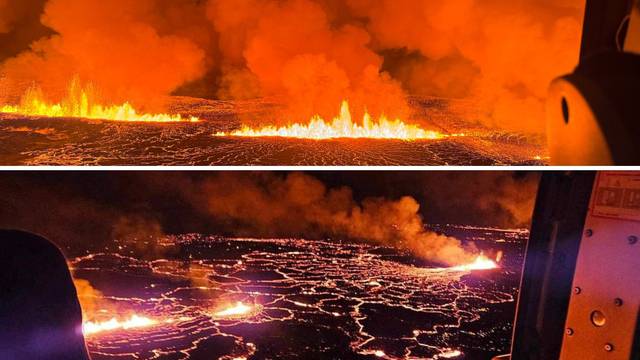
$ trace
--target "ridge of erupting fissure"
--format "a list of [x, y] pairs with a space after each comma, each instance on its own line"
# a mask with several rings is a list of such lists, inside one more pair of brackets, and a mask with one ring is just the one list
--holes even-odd
[[79, 80], [75, 79], [69, 85], [66, 97], [61, 102], [55, 103], [47, 101], [41, 89], [34, 87], [28, 89], [21, 99], [18, 105], [0, 105], [0, 114], [12, 114], [33, 117], [66, 118], [75, 118], [130, 122], [172, 123], [181, 122], [199, 122], [198, 117], [184, 117], [179, 114], [159, 114], [139, 113], [134, 106], [127, 102], [117, 105], [109, 105], [101, 104], [97, 99], [90, 86], [83, 88], [80, 84]]
[[279, 137], [300, 138], [320, 140], [342, 138], [363, 138], [386, 139], [417, 140], [436, 140], [454, 136], [464, 136], [464, 134], [456, 134], [448, 135], [432, 130], [426, 130], [417, 125], [407, 124], [398, 118], [391, 120], [382, 114], [377, 120], [373, 120], [371, 115], [365, 111], [361, 125], [353, 121], [348, 101], [344, 100], [341, 105], [339, 116], [334, 118], [331, 122], [326, 121], [319, 115], [313, 116], [307, 125], [296, 123], [285, 126], [266, 126], [258, 128], [254, 128], [244, 125], [238, 130], [227, 132], [219, 132], [214, 135], [222, 138], [226, 136], [241, 137]]

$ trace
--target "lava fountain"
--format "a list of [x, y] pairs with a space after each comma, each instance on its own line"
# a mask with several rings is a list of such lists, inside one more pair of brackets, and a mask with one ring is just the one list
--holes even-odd
[[218, 132], [213, 135], [220, 137], [280, 137], [313, 139], [317, 140], [341, 138], [362, 138], [385, 139], [418, 140], [424, 139], [433, 140], [453, 137], [464, 136], [464, 134], [443, 134], [436, 131], [426, 130], [416, 125], [407, 124], [399, 119], [390, 120], [384, 115], [380, 116], [377, 121], [373, 121], [371, 115], [365, 112], [362, 125], [353, 122], [348, 103], [345, 99], [342, 103], [339, 116], [335, 118], [329, 123], [318, 115], [313, 116], [308, 125], [296, 123], [282, 127], [268, 126], [256, 129], [246, 126], [232, 132]]
[[141, 114], [128, 102], [118, 105], [104, 105], [96, 102], [90, 91], [81, 87], [78, 80], [74, 80], [70, 84], [66, 98], [59, 103], [51, 103], [47, 102], [41, 90], [37, 88], [30, 88], [22, 97], [19, 105], [0, 105], [0, 113], [21, 115], [33, 117], [66, 118], [78, 118], [129, 122], [148, 122], [161, 123], [184, 122], [199, 122], [198, 117], [185, 118], [180, 115], [162, 114]]
[[456, 266], [449, 268], [450, 270], [457, 271], [464, 271], [485, 270], [489, 270], [498, 268], [497, 263], [481, 253], [472, 263]]

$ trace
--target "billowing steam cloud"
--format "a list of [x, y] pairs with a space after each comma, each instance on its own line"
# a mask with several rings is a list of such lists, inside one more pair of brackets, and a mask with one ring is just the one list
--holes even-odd
[[[469, 116], [492, 126], [511, 129], [538, 132], [543, 130], [542, 101], [551, 78], [571, 70], [577, 61], [584, 0], [505, 1], [501, 0], [181, 0], [112, 0], [47, 0], [40, 21], [57, 33], [30, 44], [30, 48], [0, 65], [0, 87], [14, 97], [34, 82], [42, 86], [47, 94], [62, 96], [64, 88], [74, 76], [93, 84], [111, 101], [129, 100], [150, 107], [158, 97], [175, 91], [213, 94], [223, 98], [278, 96], [288, 104], [289, 120], [303, 121], [316, 112], [328, 117], [336, 114], [339, 101], [348, 97], [356, 114], [366, 107], [374, 115], [384, 112], [391, 116], [407, 116], [406, 94], [473, 99], [479, 104], [480, 112]], [[8, 30], [20, 1], [0, 0], [0, 32]], [[194, 91], [206, 87], [213, 91]]]

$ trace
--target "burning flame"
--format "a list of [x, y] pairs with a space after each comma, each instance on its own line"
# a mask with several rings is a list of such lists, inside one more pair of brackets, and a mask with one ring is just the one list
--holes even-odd
[[120, 320], [115, 317], [107, 321], [99, 322], [88, 321], [83, 323], [82, 331], [85, 335], [89, 335], [105, 331], [111, 331], [115, 330], [147, 327], [152, 326], [158, 323], [158, 321], [145, 317], [134, 314], [129, 318], [125, 320]]
[[200, 120], [196, 117], [184, 118], [180, 115], [160, 114], [139, 114], [133, 106], [126, 102], [124, 104], [107, 106], [95, 103], [95, 101], [88, 90], [81, 87], [78, 80], [73, 80], [69, 87], [67, 97], [60, 103], [55, 104], [49, 103], [45, 100], [42, 91], [36, 88], [29, 89], [22, 98], [18, 106], [8, 105], [0, 106], [0, 113], [16, 114], [27, 116], [38, 116], [54, 118], [78, 118], [132, 122], [197, 122]]
[[432, 140], [455, 136], [465, 136], [462, 134], [446, 135], [435, 131], [425, 130], [416, 125], [407, 124], [398, 119], [392, 121], [383, 115], [376, 122], [372, 121], [370, 114], [365, 113], [362, 126], [353, 122], [348, 103], [345, 99], [342, 103], [339, 117], [334, 118], [332, 122], [328, 123], [318, 115], [313, 117], [308, 125], [295, 124], [284, 127], [267, 126], [259, 129], [255, 129], [245, 126], [238, 130], [229, 133], [221, 132], [216, 133], [215, 136], [258, 137], [283, 137], [313, 139], [318, 140], [340, 138], [365, 138], [410, 140], [427, 139]]
[[461, 265], [449, 268], [455, 271], [466, 271], [481, 270], [485, 270], [496, 269], [498, 266], [496, 262], [481, 254], [475, 260], [475, 261], [469, 264]]
[[215, 317], [228, 318], [242, 317], [253, 312], [254, 310], [253, 306], [246, 305], [241, 302], [237, 302], [236, 305], [214, 313]]

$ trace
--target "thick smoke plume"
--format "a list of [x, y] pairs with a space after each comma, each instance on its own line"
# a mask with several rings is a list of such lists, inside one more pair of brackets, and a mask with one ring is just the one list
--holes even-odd
[[232, 223], [234, 227], [247, 234], [260, 234], [264, 236], [298, 236], [303, 237], [334, 236], [365, 240], [408, 250], [418, 257], [449, 264], [457, 264], [470, 261], [473, 254], [467, 251], [457, 239], [437, 234], [427, 230], [419, 213], [419, 205], [416, 200], [410, 197], [404, 197], [394, 200], [376, 197], [357, 202], [353, 198], [352, 191], [346, 187], [328, 189], [322, 182], [308, 175], [293, 173], [284, 178], [271, 176], [251, 177], [242, 177], [224, 174], [207, 182], [205, 186], [205, 193], [210, 194], [209, 209], [213, 216]]
[[[152, 257], [161, 251], [155, 244], [156, 239], [163, 235], [162, 226], [156, 216], [138, 202], [133, 206], [120, 205], [116, 202], [109, 202], [109, 198], [103, 198], [93, 185], [101, 184], [101, 177], [93, 178], [90, 185], [75, 174], [56, 175], [32, 174], [16, 174], [5, 174], [0, 181], [0, 228], [20, 229], [40, 234], [58, 243], [67, 255], [76, 256], [84, 254], [84, 251], [102, 251], [107, 244], [113, 244], [113, 240], [118, 240], [121, 245], [128, 245], [137, 251], [136, 255]], [[116, 192], [108, 196], [118, 197]]]
[[[379, 187], [385, 188], [383, 195], [389, 198], [408, 196], [415, 198], [422, 205], [420, 212], [423, 217], [434, 223], [461, 223], [480, 226], [507, 228], [526, 228], [530, 226], [540, 175], [534, 172], [513, 173], [509, 172], [432, 172], [427, 175], [422, 172], [399, 172], [377, 172], [375, 182], [363, 182], [361, 173], [344, 172], [340, 177], [340, 184], [355, 189], [354, 198], [361, 199]], [[318, 178], [324, 181], [324, 173], [315, 173]]]
[[427, 259], [449, 263], [465, 262], [473, 254], [474, 248], [465, 248], [458, 240], [425, 230], [424, 217], [432, 222], [505, 227], [527, 227], [530, 221], [538, 178], [537, 174], [520, 175], [507, 172], [467, 173], [377, 173], [373, 175], [360, 172], [330, 173], [188, 173], [155, 172], [147, 173], [61, 173], [9, 173], [0, 178], [0, 227], [21, 229], [38, 233], [58, 243], [69, 256], [81, 256], [87, 251], [111, 251], [115, 246], [122, 245], [136, 257], [145, 258], [170, 257], [173, 250], [157, 243], [165, 234], [196, 233], [257, 237], [299, 237], [311, 239], [335, 238], [345, 240], [360, 240], [396, 247]]
[[0, 0], [0, 33], [5, 33], [10, 31], [12, 24], [13, 16], [12, 11], [9, 7], [9, 0]]
[[[223, 73], [224, 85], [219, 91], [234, 98], [256, 90], [248, 87], [258, 83], [261, 95], [284, 95], [295, 118], [306, 119], [317, 112], [327, 119], [336, 115], [338, 104], [347, 97], [357, 112], [366, 106], [374, 114], [385, 113], [392, 116], [407, 116], [407, 109], [400, 83], [380, 71], [384, 59], [369, 46], [372, 40], [370, 33], [347, 13], [348, 7], [335, 1], [288, 0], [284, 1], [244, 0], [240, 1], [209, 1], [208, 16], [220, 37], [219, 43], [224, 65], [235, 70]], [[247, 82], [246, 77], [254, 77], [257, 81]]]
[[138, 1], [121, 0], [107, 1], [63, 0], [48, 0], [40, 21], [57, 33], [33, 42], [27, 51], [5, 61], [0, 70], [4, 76], [0, 86], [11, 94], [35, 83], [55, 101], [59, 101], [71, 80], [77, 77], [83, 82], [90, 83], [100, 91], [105, 99], [115, 102], [132, 101], [137, 104], [152, 105], [161, 97], [170, 93], [183, 83], [197, 79], [205, 72], [205, 50], [196, 43], [198, 36], [170, 31], [174, 21], [179, 22], [197, 13], [187, 3], [179, 4], [169, 1], [142, 0]]
[[459, 98], [471, 98], [478, 101], [483, 112], [479, 119], [491, 125], [514, 130], [541, 131], [544, 124], [543, 102], [549, 82], [555, 77], [572, 70], [578, 60], [584, 0], [510, 0], [455, 0], [441, 1], [389, 0], [348, 0], [356, 13], [366, 16], [369, 20], [367, 28], [376, 40], [375, 46], [380, 49], [401, 49], [407, 52], [407, 56], [401, 56], [390, 69], [405, 85], [411, 93]]
[[[421, 184], [421, 194], [416, 195], [434, 211], [427, 211], [426, 216], [438, 221], [447, 221], [446, 219], [460, 216], [479, 225], [492, 226], [498, 226], [508, 228], [529, 228], [531, 221], [535, 199], [540, 177], [538, 173], [521, 173], [516, 175], [500, 173], [473, 173], [477, 176], [468, 177], [460, 173], [440, 173], [430, 177], [419, 179], [415, 179], [415, 183]], [[443, 183], [448, 185], [442, 188]]]
[[[174, 92], [234, 99], [273, 96], [283, 99], [287, 107], [286, 121], [304, 121], [317, 112], [326, 117], [336, 115], [340, 101], [346, 98], [350, 100], [357, 119], [365, 107], [374, 115], [407, 116], [409, 111], [406, 100], [408, 94], [468, 99], [478, 103], [479, 111], [468, 117], [494, 127], [533, 132], [543, 132], [543, 102], [548, 84], [554, 77], [570, 71], [577, 64], [584, 0], [448, 0], [136, 0], [47, 0], [40, 21], [56, 33], [31, 43], [20, 55], [5, 60], [0, 67], [0, 86], [12, 100], [35, 82], [53, 97], [60, 97], [68, 83], [75, 76], [99, 89], [107, 101], [132, 101], [139, 106], [150, 107], [162, 96]], [[10, 29], [22, 1], [0, 0], [0, 33]]]

